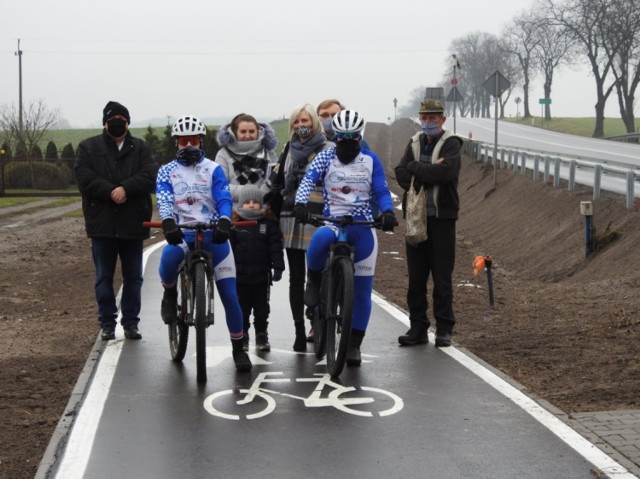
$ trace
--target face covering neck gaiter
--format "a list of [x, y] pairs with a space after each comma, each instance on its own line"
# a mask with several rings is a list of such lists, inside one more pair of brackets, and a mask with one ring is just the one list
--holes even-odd
[[360, 145], [358, 140], [352, 140], [344, 139], [337, 142], [336, 149], [336, 155], [341, 163], [347, 164], [354, 160], [360, 152]]
[[107, 131], [109, 135], [115, 138], [119, 138], [125, 135], [127, 128], [127, 121], [122, 119], [115, 118], [108, 120], [107, 125]]

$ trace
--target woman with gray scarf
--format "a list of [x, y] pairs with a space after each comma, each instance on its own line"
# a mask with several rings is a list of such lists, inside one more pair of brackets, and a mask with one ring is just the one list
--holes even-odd
[[[270, 185], [274, 194], [281, 196], [282, 204], [280, 211], [280, 228], [282, 232], [289, 268], [290, 291], [289, 296], [296, 334], [293, 347], [294, 351], [306, 351], [307, 338], [305, 334], [304, 313], [304, 294], [306, 275], [306, 263], [305, 252], [316, 228], [308, 224], [298, 223], [293, 213], [294, 202], [297, 190], [308, 166], [319, 152], [334, 145], [326, 139], [323, 129], [314, 107], [308, 103], [294, 109], [289, 118], [289, 134], [290, 138], [270, 178]], [[321, 185], [312, 192], [307, 205], [311, 213], [323, 214], [323, 194]]]
[[258, 122], [253, 116], [242, 113], [235, 116], [230, 123], [221, 128], [217, 136], [217, 141], [221, 148], [217, 154], [215, 160], [222, 168], [229, 182], [230, 189], [235, 208], [238, 201], [241, 189], [250, 185], [257, 186], [265, 194], [270, 191], [266, 184], [268, 165], [277, 161], [275, 150], [278, 140], [273, 128], [268, 124]]

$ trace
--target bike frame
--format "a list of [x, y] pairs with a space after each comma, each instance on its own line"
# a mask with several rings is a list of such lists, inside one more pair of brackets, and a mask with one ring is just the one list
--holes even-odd
[[[338, 262], [346, 257], [352, 274], [354, 270], [354, 262], [355, 248], [348, 243], [348, 226], [355, 225], [360, 225], [378, 227], [380, 222], [364, 220], [354, 220], [352, 216], [347, 215], [339, 218], [311, 215], [311, 223], [317, 226], [326, 225], [332, 225], [338, 228], [336, 242], [331, 245], [328, 257], [323, 270], [320, 288], [319, 301], [316, 312], [317, 318], [314, 322], [314, 348], [316, 357], [321, 358], [327, 353], [327, 342], [328, 334], [332, 335], [327, 356], [327, 370], [334, 378], [342, 372], [346, 358], [346, 352], [351, 332], [351, 318], [344, 318], [340, 315], [335, 317], [330, 317], [331, 311], [336, 309], [333, 294], [335, 286], [334, 270], [338, 270]], [[333, 331], [333, 319], [337, 322], [337, 328], [340, 332], [340, 338], [336, 346], [335, 341], [336, 331]], [[354, 281], [350, 281], [351, 289]]]
[[[178, 225], [182, 229], [195, 230], [195, 239], [193, 247], [186, 252], [184, 262], [180, 267], [178, 284], [181, 285], [179, 310], [186, 306], [186, 311], [179, 315], [178, 321], [169, 325], [169, 341], [173, 361], [182, 361], [185, 355], [188, 339], [188, 329], [190, 325], [196, 328], [196, 349], [197, 381], [201, 383], [206, 382], [207, 377], [206, 368], [206, 329], [214, 323], [214, 283], [213, 267], [211, 255], [205, 248], [205, 242], [204, 235], [207, 230], [215, 230], [217, 224], [211, 223], [197, 223], [193, 225]], [[233, 227], [256, 225], [256, 221], [242, 221], [235, 223]], [[151, 227], [163, 227], [161, 222], [144, 222], [142, 226]], [[205, 312], [205, 316], [201, 316], [201, 312]]]

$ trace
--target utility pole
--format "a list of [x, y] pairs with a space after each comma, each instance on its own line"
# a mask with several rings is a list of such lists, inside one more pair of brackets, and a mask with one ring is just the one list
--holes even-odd
[[397, 105], [398, 101], [397, 98], [395, 98], [393, 99], [394, 109], [394, 121], [398, 120], [397, 119]]
[[457, 100], [456, 96], [457, 90], [457, 85], [458, 81], [456, 75], [456, 68], [460, 68], [460, 64], [455, 53], [454, 55], [453, 53], [452, 58], [453, 74], [451, 82], [453, 86], [453, 108], [454, 130], [454, 135], [456, 132], [456, 104]]
[[18, 39], [18, 50], [14, 54], [18, 56], [19, 62], [19, 127], [20, 133], [22, 136], [23, 128], [23, 113], [22, 90], [22, 52], [20, 49], [20, 39]]

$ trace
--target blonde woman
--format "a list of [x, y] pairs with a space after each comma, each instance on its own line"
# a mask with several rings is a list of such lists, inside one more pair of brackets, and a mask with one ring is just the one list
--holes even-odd
[[[289, 140], [280, 157], [270, 182], [274, 194], [280, 197], [282, 204], [280, 210], [280, 228], [282, 232], [289, 268], [290, 291], [289, 296], [291, 309], [295, 327], [295, 341], [293, 347], [294, 351], [306, 351], [306, 339], [304, 319], [305, 308], [304, 303], [304, 293], [306, 274], [305, 252], [315, 231], [315, 227], [298, 222], [295, 218], [293, 210], [296, 193], [308, 166], [318, 153], [335, 145], [327, 140], [315, 108], [308, 103], [295, 108], [289, 118]], [[311, 213], [322, 214], [323, 208], [322, 186], [317, 186], [311, 193], [308, 205]]]

